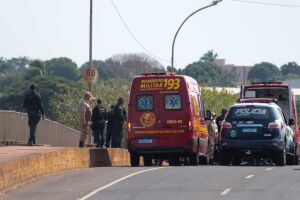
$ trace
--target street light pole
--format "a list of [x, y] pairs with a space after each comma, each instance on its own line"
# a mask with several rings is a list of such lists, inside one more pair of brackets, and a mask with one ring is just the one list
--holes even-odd
[[212, 3], [206, 6], [199, 9], [198, 9], [189, 15], [181, 24], [175, 34], [172, 45], [172, 49], [171, 64], [171, 69], [174, 70], [174, 52], [175, 42], [178, 34], [182, 27], [188, 19], [200, 11], [216, 5], [222, 1], [223, 0], [214, 0]]
[[[90, 0], [90, 19], [89, 34], [89, 67], [93, 66], [92, 65], [92, 41], [93, 37], [92, 39], [93, 33], [92, 35], [93, 27], [93, 0]], [[89, 88], [88, 88], [91, 93], [92, 91], [92, 85], [90, 82], [88, 85]]]

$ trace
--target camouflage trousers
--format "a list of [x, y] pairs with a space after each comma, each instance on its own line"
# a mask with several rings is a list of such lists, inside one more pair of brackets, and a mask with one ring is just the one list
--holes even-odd
[[213, 136], [209, 136], [208, 141], [208, 159], [213, 159], [214, 155], [214, 151], [215, 139]]

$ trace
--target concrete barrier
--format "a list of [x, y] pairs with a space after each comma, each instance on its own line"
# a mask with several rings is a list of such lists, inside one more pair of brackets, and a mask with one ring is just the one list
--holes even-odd
[[[127, 150], [123, 149], [107, 149], [85, 148], [60, 148], [53, 151], [49, 150], [51, 152], [38, 152], [24, 156], [21, 158], [16, 157], [8, 159], [8, 157], [0, 162], [0, 191], [7, 188], [26, 181], [36, 177], [53, 173], [68, 170], [82, 168], [96, 167], [107, 166], [130, 166], [130, 156]], [[2, 148], [9, 148], [7, 147], [1, 147], [0, 152], [6, 150]], [[1, 154], [0, 157], [1, 160]]]

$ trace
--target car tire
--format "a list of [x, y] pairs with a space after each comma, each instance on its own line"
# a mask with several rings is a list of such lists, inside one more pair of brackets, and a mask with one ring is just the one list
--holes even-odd
[[235, 166], [240, 166], [242, 162], [242, 159], [240, 155], [235, 155], [233, 156], [232, 165]]
[[152, 166], [152, 156], [151, 155], [148, 155], [144, 156], [144, 166]]
[[276, 151], [274, 154], [274, 162], [276, 165], [277, 166], [285, 166], [286, 162], [286, 152], [285, 147], [284, 149], [280, 151]]
[[131, 166], [135, 167], [139, 166], [140, 160], [140, 156], [135, 153], [130, 153], [130, 160]]
[[296, 157], [295, 151], [296, 153], [296, 148], [293, 144], [293, 149], [291, 153], [286, 155], [286, 164], [289, 165], [294, 165], [295, 161], [295, 155]]
[[230, 165], [231, 161], [231, 155], [229, 151], [225, 150], [221, 150], [220, 153], [220, 159], [219, 157], [221, 165], [225, 165], [226, 166]]
[[198, 153], [197, 152], [195, 153], [191, 153], [190, 157], [190, 161], [192, 166], [198, 166], [200, 163], [200, 161]]

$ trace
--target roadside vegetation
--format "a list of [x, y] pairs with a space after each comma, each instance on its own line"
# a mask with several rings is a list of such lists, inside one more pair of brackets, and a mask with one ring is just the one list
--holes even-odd
[[[77, 121], [77, 106], [83, 94], [87, 89], [87, 86], [82, 77], [83, 72], [88, 65], [87, 62], [79, 66], [69, 58], [62, 57], [45, 60], [32, 59], [25, 57], [6, 59], [0, 57], [0, 109], [24, 112], [22, 105], [24, 96], [28, 91], [29, 85], [33, 83], [38, 85], [47, 116], [51, 120], [56, 121], [70, 127], [78, 128]], [[111, 104], [115, 104], [118, 97], [122, 97], [127, 100], [129, 93], [131, 80], [137, 75], [149, 72], [157, 72], [174, 71], [168, 66], [162, 66], [159, 62], [144, 54], [118, 54], [106, 60], [94, 60], [93, 63], [100, 73], [100, 79], [97, 83], [93, 85], [93, 92], [94, 96], [102, 98], [104, 103], [108, 110]], [[236, 79], [234, 74], [225, 71], [216, 66], [214, 62], [218, 55], [211, 50], [201, 56], [199, 60], [192, 63], [183, 68], [176, 70], [177, 74], [188, 75], [196, 79], [201, 87], [227, 87], [236, 86]], [[300, 67], [297, 63], [291, 62], [279, 68], [271, 63], [264, 62], [254, 66], [251, 70], [248, 77], [249, 81], [257, 80], [262, 81], [281, 80], [285, 78], [295, 78], [300, 77]], [[237, 98], [237, 94], [232, 94], [224, 90], [218, 92], [216, 89], [209, 90], [202, 88], [202, 96], [205, 100], [206, 107], [219, 114], [222, 108], [228, 108]]]

